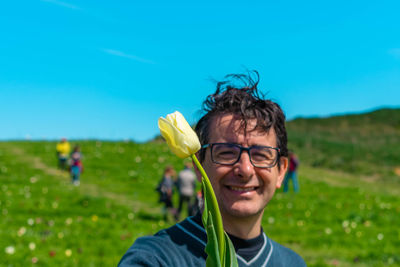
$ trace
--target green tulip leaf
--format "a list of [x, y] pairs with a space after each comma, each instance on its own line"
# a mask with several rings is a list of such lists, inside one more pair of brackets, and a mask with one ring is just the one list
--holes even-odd
[[206, 261], [206, 267], [219, 267], [223, 266], [221, 262], [221, 260], [219, 256], [218, 245], [217, 235], [216, 234], [212, 220], [212, 216], [211, 212], [208, 212], [207, 220], [208, 219], [206, 230], [207, 234], [207, 240], [208, 238], [207, 244], [205, 248], [205, 252], [208, 254]]
[[232, 243], [229, 237], [225, 231], [225, 240], [227, 245], [226, 247], [227, 249], [225, 255], [225, 266], [236, 267], [238, 267], [237, 257], [236, 256], [236, 252]]

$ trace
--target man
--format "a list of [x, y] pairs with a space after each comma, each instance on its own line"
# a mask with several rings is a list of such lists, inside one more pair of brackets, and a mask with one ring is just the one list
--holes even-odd
[[[253, 80], [250, 75], [228, 75], [229, 80], [218, 83], [216, 92], [206, 98], [204, 105], [206, 114], [197, 123], [196, 128], [202, 147], [197, 156], [209, 177], [217, 198], [223, 221], [224, 229], [228, 234], [235, 248], [239, 266], [305, 266], [303, 259], [293, 251], [271, 240], [263, 231], [261, 224], [264, 209], [274, 194], [276, 189], [281, 186], [288, 164], [287, 138], [285, 126], [285, 117], [278, 104], [260, 97], [257, 89], [258, 79], [257, 73], [257, 81]], [[205, 260], [207, 256], [204, 250], [207, 240], [206, 233], [201, 222], [201, 214], [199, 213], [167, 229], [159, 231], [155, 236], [138, 238], [121, 260], [119, 266], [205, 266]], [[243, 86], [234, 85], [235, 81], [244, 82]], [[199, 180], [201, 175], [196, 170]]]
[[176, 219], [179, 220], [179, 217], [183, 206], [185, 202], [187, 207], [188, 213], [188, 215], [193, 215], [195, 214], [191, 214], [193, 197], [195, 192], [196, 180], [196, 176], [194, 172], [192, 170], [192, 165], [190, 162], [186, 162], [183, 170], [179, 172], [177, 180], [177, 184], [179, 195], [179, 202]]

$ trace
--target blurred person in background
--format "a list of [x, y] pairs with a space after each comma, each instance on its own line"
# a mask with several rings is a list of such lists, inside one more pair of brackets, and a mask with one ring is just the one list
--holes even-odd
[[201, 189], [196, 192], [193, 205], [191, 205], [190, 215], [189, 213], [189, 215], [193, 216], [197, 214], [199, 211], [200, 213], [204, 204], [204, 200], [203, 196], [202, 189]]
[[56, 152], [58, 160], [58, 165], [59, 169], [63, 170], [67, 170], [67, 164], [68, 158], [71, 148], [69, 143], [66, 138], [62, 138], [60, 142], [56, 144]]
[[289, 191], [289, 184], [290, 180], [292, 180], [294, 192], [299, 192], [299, 186], [298, 181], [297, 170], [299, 163], [298, 157], [296, 155], [293, 151], [289, 151], [289, 167], [284, 180], [283, 183], [283, 192], [285, 192], [285, 193]]
[[159, 193], [159, 201], [160, 203], [164, 203], [163, 212], [163, 216], [165, 221], [169, 220], [168, 219], [168, 214], [171, 214], [175, 219], [177, 215], [176, 209], [173, 206], [173, 200], [172, 202], [173, 192], [173, 188], [175, 183], [174, 178], [176, 176], [176, 172], [172, 166], [169, 165], [165, 167], [163, 175], [161, 180], [158, 185], [156, 189]]
[[179, 203], [177, 212], [176, 216], [176, 220], [178, 220], [184, 204], [186, 204], [188, 215], [193, 215], [195, 214], [191, 214], [192, 210], [193, 201], [193, 197], [195, 192], [196, 182], [197, 179], [195, 174], [193, 170], [192, 169], [192, 164], [191, 162], [187, 162], [183, 165], [185, 166], [183, 170], [179, 172], [177, 180], [177, 185], [179, 196]]
[[75, 186], [79, 186], [80, 184], [80, 176], [83, 170], [82, 158], [82, 154], [78, 145], [76, 145], [73, 150], [70, 156], [70, 172], [72, 180], [72, 182]]

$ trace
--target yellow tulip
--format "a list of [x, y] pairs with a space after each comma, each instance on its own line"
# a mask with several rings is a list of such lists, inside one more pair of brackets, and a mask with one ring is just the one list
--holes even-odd
[[196, 134], [180, 112], [177, 111], [167, 115], [166, 118], [160, 117], [158, 121], [158, 124], [161, 134], [174, 154], [181, 158], [186, 158], [192, 155], [198, 151], [201, 147], [199, 140]]

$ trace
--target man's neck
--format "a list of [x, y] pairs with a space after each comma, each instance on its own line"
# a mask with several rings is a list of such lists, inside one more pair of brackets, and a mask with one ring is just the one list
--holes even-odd
[[230, 218], [230, 216], [223, 216], [223, 222], [224, 228], [226, 232], [239, 238], [246, 239], [250, 239], [259, 236], [261, 232], [261, 228], [262, 214], [259, 215], [240, 218], [234, 217], [236, 218]]

